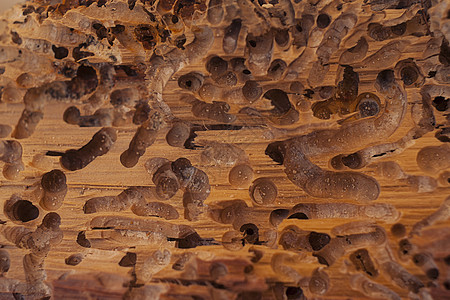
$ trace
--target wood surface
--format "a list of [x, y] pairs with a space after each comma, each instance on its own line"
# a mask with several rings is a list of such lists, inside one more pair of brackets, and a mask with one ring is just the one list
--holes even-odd
[[[165, 283], [170, 291], [162, 295], [160, 299], [210, 299], [213, 285], [208, 270], [211, 261], [221, 260], [228, 266], [229, 274], [223, 280], [225, 286], [241, 284], [261, 289], [264, 299], [274, 299], [267, 286], [276, 282], [293, 285], [289, 278], [274, 273], [270, 265], [271, 255], [284, 251], [279, 244], [276, 250], [260, 245], [247, 245], [239, 251], [228, 251], [220, 245], [202, 246], [187, 250], [174, 248], [174, 242], [158, 245], [139, 245], [134, 247], [102, 240], [100, 231], [90, 230], [86, 233], [89, 239], [98, 241], [99, 248], [84, 248], [76, 243], [77, 234], [86, 229], [91, 218], [102, 215], [116, 215], [140, 218], [128, 211], [117, 213], [100, 213], [89, 215], [83, 213], [83, 204], [92, 197], [115, 195], [130, 186], [154, 186], [149, 175], [144, 168], [145, 160], [154, 157], [164, 157], [170, 160], [185, 157], [208, 174], [212, 190], [204, 205], [212, 208], [218, 201], [238, 199], [244, 200], [248, 206], [254, 206], [246, 188], [240, 189], [232, 188], [228, 182], [229, 167], [209, 165], [200, 160], [201, 149], [193, 150], [170, 147], [164, 139], [169, 126], [161, 130], [155, 143], [150, 147], [134, 168], [128, 169], [120, 165], [119, 156], [127, 147], [136, 129], [135, 125], [118, 127], [118, 138], [112, 149], [105, 155], [97, 158], [84, 169], [72, 172], [65, 171], [69, 189], [63, 205], [57, 212], [61, 217], [64, 238], [61, 244], [51, 249], [44, 266], [47, 273], [47, 282], [52, 284], [54, 290], [53, 299], [121, 299], [131, 278], [131, 268], [121, 267], [117, 264], [126, 252], [135, 252], [138, 257], [147, 257], [152, 250], [168, 248], [172, 254], [171, 263], [153, 277], [152, 284]], [[34, 193], [44, 172], [30, 165], [33, 155], [82, 147], [99, 128], [82, 128], [62, 122], [62, 114], [73, 103], [47, 103], [43, 118], [32, 137], [21, 140], [25, 169], [22, 180], [9, 181], [0, 176], [0, 206], [16, 192], [37, 204]], [[234, 144], [245, 150], [256, 177], [270, 177], [278, 188], [278, 196], [274, 204], [254, 209], [264, 211], [268, 218], [271, 211], [278, 208], [291, 208], [296, 204], [304, 202], [324, 203], [337, 202], [342, 200], [316, 198], [309, 196], [287, 179], [282, 167], [271, 160], [263, 151], [270, 141], [263, 136], [269, 130], [261, 120], [238, 113], [238, 119], [234, 124], [243, 125], [241, 130], [207, 131], [199, 132], [195, 142], [214, 141]], [[375, 176], [381, 187], [381, 194], [375, 202], [392, 204], [402, 214], [399, 220], [409, 231], [413, 224], [435, 211], [449, 194], [449, 187], [439, 186], [433, 193], [415, 193], [404, 183], [376, 177], [373, 167], [369, 166], [361, 170], [364, 174]], [[450, 252], [450, 222], [446, 220], [426, 229], [420, 237], [415, 237], [410, 240], [421, 249], [431, 252], [439, 267], [440, 277], [429, 290], [434, 299], [450, 299], [450, 292], [443, 289], [443, 282], [449, 278], [450, 270], [443, 260]], [[210, 124], [215, 122], [193, 117], [188, 104], [180, 101], [181, 90], [177, 84], [177, 77], [191, 70], [204, 70], [205, 59], [176, 73], [164, 90], [163, 97], [176, 117], [192, 122]], [[214, 222], [205, 211], [195, 223], [183, 219], [182, 193], [178, 192], [175, 197], [166, 202], [174, 206], [180, 214], [180, 218], [169, 222], [193, 226], [200, 236], [220, 242], [224, 232], [231, 230], [232, 226]], [[347, 255], [326, 270], [331, 280], [331, 288], [326, 295], [310, 299], [367, 299], [364, 295], [351, 289], [342, 264]], [[426, 146], [443, 144], [434, 137], [435, 132], [429, 132], [404, 151], [393, 157], [379, 160], [393, 160], [399, 163], [405, 172], [412, 175], [424, 175], [417, 165], [416, 158], [418, 151]], [[288, 219], [278, 227], [278, 232], [288, 225], [296, 225], [305, 230], [329, 233], [333, 227], [351, 221], [343, 219], [308, 220]], [[11, 253], [11, 267], [6, 277], [25, 280], [22, 260], [27, 251], [16, 247], [1, 236], [0, 243]], [[173, 263], [183, 252], [194, 252], [197, 256], [198, 267], [196, 278], [191, 278], [182, 272], [171, 269]], [[405, 135], [413, 125], [410, 115], [411, 104], [420, 101], [419, 88], [407, 88], [408, 112], [399, 129], [386, 142], [395, 141]], [[0, 123], [15, 126], [23, 109], [23, 103], [0, 103]], [[373, 83], [379, 70], [367, 71], [356, 66], [355, 70], [360, 75], [360, 92], [376, 92]], [[400, 58], [419, 58], [429, 37], [410, 37], [404, 37], [414, 42], [414, 46]], [[336, 85], [336, 66], [341, 50], [332, 56], [331, 67], [322, 85]], [[312, 258], [311, 262], [295, 264], [295, 269], [304, 276], [310, 276], [313, 270], [321, 265]], [[399, 288], [383, 276], [379, 276], [376, 281], [385, 285], [400, 295], [404, 299], [408, 299], [408, 292]], [[421, 270], [410, 261], [401, 263], [410, 272], [425, 282], [429, 281]], [[68, 256], [79, 252], [86, 256], [78, 266], [67, 266], [64, 261]], [[249, 248], [256, 248], [264, 253], [263, 259], [255, 264], [250, 263], [251, 254]], [[390, 244], [395, 250], [398, 246], [398, 240], [390, 232], [391, 224], [379, 223], [388, 233]], [[308, 113], [303, 113], [295, 126], [319, 122]], [[314, 158], [314, 163], [328, 170], [328, 161], [334, 155]], [[221, 48], [221, 39], [216, 39], [209, 53], [225, 56]], [[58, 157], [53, 157], [48, 169], [61, 169]], [[370, 56], [386, 42], [371, 42]], [[278, 52], [274, 57], [293, 58], [296, 53], [292, 51], [286, 53]], [[42, 209], [40, 216], [29, 228], [38, 225], [45, 213]], [[445, 122], [444, 116], [436, 113], [437, 124]], [[2, 293], [0, 299], [14, 299], [10, 293]], [[0, 219], [12, 225], [11, 221], [1, 212]], [[245, 273], [244, 267], [252, 264], [253, 271]], [[308, 74], [300, 74], [300, 81], [306, 81]], [[386, 14], [400, 14], [394, 10], [387, 10]], [[361, 11], [360, 19], [370, 18]], [[243, 53], [242, 42], [236, 53]], [[238, 108], [233, 106], [232, 113], [237, 113]]]

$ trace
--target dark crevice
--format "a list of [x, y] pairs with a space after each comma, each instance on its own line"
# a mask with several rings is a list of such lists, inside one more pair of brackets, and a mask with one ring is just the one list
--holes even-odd
[[125, 256], [118, 262], [119, 266], [124, 267], [131, 267], [135, 266], [137, 260], [137, 256], [136, 253], [128, 252], [127, 252]]
[[63, 47], [58, 47], [54, 45], [52, 45], [52, 50], [54, 53], [55, 60], [56, 59], [62, 59], [68, 56], [69, 52], [67, 48]]
[[299, 213], [295, 213], [289, 216], [288, 219], [298, 219], [305, 220], [309, 219], [307, 215], [303, 213], [297, 212]]
[[85, 231], [80, 231], [77, 236], [76, 242], [81, 246], [87, 248], [91, 248], [91, 244], [89, 240], [86, 238]]
[[198, 246], [199, 246], [220, 245], [212, 238], [201, 238], [197, 232], [193, 232], [182, 238], [172, 238], [168, 237], [167, 240], [170, 241], [175, 241], [175, 247], [181, 249], [185, 249], [194, 248]]
[[386, 152], [373, 155], [372, 157], [381, 157], [389, 153], [395, 152], [396, 150], [394, 149], [392, 150], [390, 150]]
[[90, 229], [95, 230], [111, 230], [115, 228], [116, 227], [111, 226], [108, 226], [104, 227], [93, 227]]
[[432, 105], [437, 109], [435, 110], [442, 111], [446, 111], [449, 107], [449, 101], [450, 99], [446, 99], [445, 97], [439, 96], [437, 98], [436, 96], [432, 102]]
[[196, 280], [168, 278], [161, 278], [153, 280], [156, 282], [165, 283], [167, 283], [186, 286], [196, 285], [205, 286], [211, 286], [217, 289], [227, 289], [227, 287], [221, 284], [216, 283], [215, 281], [203, 280]]

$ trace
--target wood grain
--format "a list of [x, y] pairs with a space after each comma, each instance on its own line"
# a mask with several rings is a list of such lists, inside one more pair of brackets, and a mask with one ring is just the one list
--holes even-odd
[[[109, 153], [96, 159], [84, 169], [73, 172], [65, 172], [69, 189], [64, 204], [57, 212], [61, 216], [64, 238], [61, 244], [51, 250], [45, 261], [48, 282], [53, 285], [55, 299], [121, 299], [131, 278], [131, 268], [121, 267], [117, 264], [127, 251], [137, 253], [137, 257], [147, 257], [154, 249], [169, 248], [172, 253], [172, 263], [153, 277], [152, 284], [165, 283], [170, 289], [160, 299], [211, 299], [211, 289], [228, 290], [258, 290], [263, 292], [263, 299], [274, 299], [268, 286], [278, 282], [289, 285], [295, 285], [290, 279], [275, 274], [270, 265], [271, 255], [284, 251], [280, 245], [276, 250], [262, 245], [247, 245], [239, 251], [228, 251], [220, 245], [202, 246], [187, 250], [174, 248], [174, 243], [170, 242], [160, 245], [138, 245], [133, 247], [103, 240], [99, 231], [87, 230], [87, 237], [97, 242], [98, 248], [84, 248], [76, 243], [77, 233], [88, 229], [88, 224], [94, 216], [117, 215], [143, 219], [134, 215], [129, 211], [88, 215], [83, 213], [84, 202], [92, 197], [116, 195], [129, 186], [154, 186], [143, 166], [146, 160], [153, 157], [165, 157], [172, 161], [182, 156], [190, 159], [193, 164], [207, 173], [212, 187], [211, 194], [204, 204], [213, 209], [218, 201], [241, 199], [249, 206], [253, 206], [247, 189], [233, 189], [228, 182], [228, 173], [231, 167], [207, 165], [200, 160], [200, 151], [169, 147], [164, 138], [169, 126], [160, 132], [156, 141], [133, 169], [123, 168], [118, 157], [128, 146], [137, 126], [118, 127], [118, 139]], [[0, 176], [0, 205], [9, 199], [12, 194], [17, 193], [37, 203], [33, 195], [43, 173], [30, 165], [34, 155], [80, 147], [88, 142], [98, 128], [83, 128], [67, 124], [61, 119], [64, 111], [71, 103], [54, 103], [46, 104], [43, 120], [31, 137], [20, 141], [23, 147], [23, 160], [26, 167], [21, 181], [9, 181]], [[270, 177], [277, 186], [279, 193], [275, 203], [269, 206], [254, 208], [269, 215], [274, 208], [291, 208], [296, 204], [304, 202], [324, 203], [335, 202], [340, 200], [312, 198], [287, 179], [282, 166], [276, 164], [263, 152], [270, 141], [263, 136], [268, 130], [262, 121], [238, 113], [239, 107], [233, 106], [231, 112], [239, 115], [236, 123], [244, 126], [241, 130], [229, 131], [204, 131], [199, 133], [195, 141], [214, 141], [232, 143], [244, 149], [255, 172], [255, 177]], [[364, 174], [375, 176], [381, 186], [381, 194], [375, 202], [393, 204], [402, 214], [400, 221], [410, 231], [412, 225], [436, 210], [450, 193], [450, 188], [441, 186], [431, 193], [415, 193], [404, 183], [376, 177], [373, 168], [369, 166], [361, 170]], [[431, 252], [438, 264], [441, 274], [436, 287], [430, 287], [431, 294], [437, 299], [450, 299], [450, 292], [443, 289], [442, 284], [450, 275], [450, 270], [443, 260], [450, 252], [450, 221], [445, 221], [428, 228], [421, 237], [415, 237], [410, 240], [421, 249]], [[215, 122], [193, 118], [188, 105], [180, 100], [181, 89], [177, 86], [177, 77], [192, 70], [204, 70], [206, 59], [175, 74], [166, 87], [163, 97], [176, 117], [192, 122], [209, 124]], [[315, 299], [366, 299], [366, 296], [352, 290], [343, 266], [345, 256], [326, 270], [330, 276], [332, 287], [325, 296]], [[393, 158], [383, 159], [397, 161], [407, 174], [423, 175], [415, 160], [419, 150], [426, 146], [442, 144], [434, 136], [435, 132], [431, 132], [416, 141], [412, 146]], [[231, 225], [215, 223], [205, 211], [197, 222], [190, 222], [181, 218], [170, 222], [193, 226], [200, 236], [220, 242], [224, 232], [232, 229]], [[305, 230], [329, 233], [333, 227], [350, 221], [343, 219], [321, 220], [306, 220], [288, 219], [278, 227], [278, 232], [290, 225], [296, 225]], [[22, 262], [25, 251], [14, 246], [1, 236], [0, 243], [11, 253], [11, 268], [6, 277], [25, 280]], [[196, 279], [172, 269], [171, 265], [185, 251], [195, 253], [198, 266]], [[413, 125], [409, 112], [412, 103], [420, 101], [419, 88], [408, 88], [408, 112], [400, 127], [386, 142], [399, 140]], [[23, 104], [0, 103], [0, 122], [14, 126], [22, 113]], [[413, 46], [407, 48], [401, 58], [420, 58], [429, 37], [416, 37], [408, 36], [403, 39], [413, 41]], [[354, 66], [360, 77], [360, 92], [376, 92], [373, 83], [378, 71], [365, 71], [363, 67]], [[212, 281], [208, 272], [211, 261], [222, 261], [228, 266], [229, 274], [218, 282]], [[337, 63], [342, 48], [332, 56], [330, 69], [322, 85], [336, 85]], [[311, 263], [300, 263], [293, 267], [304, 276], [310, 276], [313, 270], [321, 265], [313, 259]], [[408, 292], [397, 287], [381, 275], [376, 281], [389, 287], [404, 299], [408, 297]], [[425, 282], [429, 281], [421, 270], [410, 261], [401, 263], [409, 271]], [[77, 266], [69, 266], [64, 263], [65, 258], [75, 253], [83, 253], [84, 260]], [[169, 202], [183, 215], [182, 193], [178, 192]], [[311, 113], [303, 113], [295, 126], [305, 125], [319, 121], [311, 117]], [[291, 60], [299, 54], [292, 49], [286, 52], [277, 50], [274, 56]], [[390, 224], [378, 223], [388, 232], [390, 245], [396, 250], [399, 241], [390, 234]], [[252, 265], [250, 248], [261, 250], [264, 254], [259, 262]], [[230, 58], [223, 54], [219, 37], [208, 53]], [[314, 164], [327, 169], [330, 156], [314, 158]], [[369, 56], [387, 42], [371, 42]], [[50, 168], [61, 169], [58, 158], [53, 156]], [[360, 16], [361, 22], [369, 19], [372, 13], [362, 11]], [[397, 11], [387, 9], [386, 13], [392, 18], [401, 15]], [[445, 122], [444, 116], [436, 114], [438, 125]], [[41, 216], [28, 227], [39, 224], [45, 212], [41, 211]], [[0, 294], [0, 299], [13, 299], [11, 294]], [[308, 73], [300, 74], [299, 80], [305, 83]], [[11, 225], [11, 221], [2, 213], [0, 219]], [[243, 54], [242, 40], [236, 53]], [[216, 28], [216, 35], [222, 32]], [[253, 270], [244, 268], [251, 265]], [[434, 79], [426, 79], [432, 84]], [[259, 81], [264, 85], [270, 82]]]

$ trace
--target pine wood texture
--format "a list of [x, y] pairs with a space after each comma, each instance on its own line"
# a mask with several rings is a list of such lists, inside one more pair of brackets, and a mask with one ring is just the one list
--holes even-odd
[[[311, 197], [287, 179], [283, 166], [274, 163], [264, 152], [271, 139], [267, 139], [268, 127], [260, 119], [237, 113], [240, 107], [233, 105], [230, 113], [238, 115], [235, 125], [244, 125], [241, 130], [200, 131], [194, 142], [213, 141], [234, 144], [244, 150], [254, 171], [254, 178], [269, 177], [278, 187], [278, 195], [274, 204], [267, 206], [254, 206], [247, 188], [232, 188], [228, 181], [229, 167], [210, 165], [201, 160], [201, 149], [193, 150], [170, 147], [164, 139], [170, 125], [160, 131], [156, 141], [146, 152], [135, 167], [128, 169], [122, 166], [119, 159], [121, 153], [126, 149], [136, 129], [135, 124], [118, 127], [118, 138], [111, 150], [105, 155], [97, 158], [81, 171], [66, 171], [68, 190], [63, 206], [56, 211], [61, 217], [61, 225], [64, 235], [63, 241], [51, 250], [44, 262], [48, 283], [53, 285], [53, 299], [121, 299], [131, 278], [131, 267], [121, 267], [118, 263], [127, 252], [136, 253], [139, 261], [149, 256], [152, 251], [159, 249], [170, 249], [172, 257], [170, 264], [152, 277], [151, 285], [163, 284], [168, 289], [159, 299], [213, 299], [212, 290], [220, 290], [224, 295], [222, 299], [233, 299], [239, 291], [261, 291], [263, 299], [275, 299], [268, 286], [278, 282], [288, 285], [294, 285], [291, 279], [275, 273], [270, 265], [272, 255], [286, 251], [279, 245], [275, 248], [259, 245], [246, 245], [239, 251], [227, 251], [220, 243], [225, 232], [232, 229], [231, 225], [217, 223], [209, 217], [208, 209], [216, 207], [219, 201], [241, 199], [268, 218], [272, 210], [281, 208], [290, 209], [296, 204], [305, 202], [322, 203], [342, 202], [357, 203], [349, 201]], [[97, 230], [89, 229], [89, 222], [97, 216], [124, 216], [139, 219], [159, 219], [154, 217], [138, 217], [131, 212], [83, 214], [83, 205], [90, 197], [113, 196], [130, 186], [155, 186], [144, 168], [145, 161], [153, 157], [164, 157], [172, 161], [185, 156], [196, 166], [208, 174], [212, 192], [205, 202], [205, 211], [195, 223], [183, 219], [182, 195], [180, 191], [171, 199], [165, 202], [175, 206], [181, 217], [167, 222], [192, 226], [202, 238], [213, 238], [219, 245], [199, 246], [192, 249], [176, 249], [171, 241], [155, 245], [146, 245], [142, 242], [131, 245], [109, 241], [103, 238], [111, 229]], [[31, 166], [32, 156], [50, 151], [63, 151], [84, 146], [100, 128], [84, 128], [65, 123], [62, 119], [65, 109], [74, 104], [52, 102], [44, 107], [44, 117], [31, 137], [22, 140], [24, 169], [21, 180], [9, 181], [0, 176], [0, 207], [15, 193], [37, 205], [36, 191], [43, 173], [52, 169], [61, 169], [58, 157], [50, 157], [46, 171]], [[399, 222], [405, 225], [408, 232], [414, 224], [438, 209], [450, 192], [450, 187], [440, 185], [432, 193], [416, 193], [403, 181], [387, 180], [376, 175], [373, 166], [369, 165], [360, 171], [377, 179], [381, 187], [380, 197], [372, 203], [389, 203], [402, 213]], [[450, 270], [443, 259], [450, 254], [450, 221], [448, 220], [425, 229], [421, 236], [410, 239], [420, 250], [431, 252], [439, 268], [440, 276], [428, 290], [435, 299], [450, 299], [450, 292], [443, 287], [443, 282], [449, 280]], [[178, 87], [177, 80], [179, 76], [193, 70], [204, 72], [205, 59], [183, 69], [174, 75], [164, 89], [163, 98], [177, 118], [199, 124], [214, 124], [214, 121], [196, 118], [191, 114], [191, 106], [179, 99], [183, 90]], [[351, 289], [344, 260], [349, 260], [347, 254], [326, 270], [330, 278], [331, 288], [324, 296], [316, 296], [306, 293], [309, 299], [367, 299], [364, 295]], [[433, 131], [414, 141], [412, 145], [399, 154], [379, 161], [396, 161], [408, 175], [425, 175], [416, 164], [417, 153], [425, 146], [440, 145]], [[278, 233], [291, 224], [303, 229], [331, 234], [332, 227], [354, 220], [341, 219], [305, 220], [285, 219], [277, 229]], [[25, 280], [22, 260], [27, 251], [16, 247], [1, 236], [0, 243], [11, 254], [11, 268], [5, 277]], [[411, 104], [421, 101], [420, 88], [407, 88], [408, 111], [400, 127], [386, 142], [393, 142], [404, 136], [413, 126], [410, 113]], [[15, 126], [23, 110], [23, 103], [0, 103], [0, 123]], [[401, 39], [412, 43], [398, 60], [409, 58], [420, 59], [429, 37], [406, 36]], [[364, 66], [355, 64], [354, 69], [360, 76], [359, 92], [376, 92], [374, 82], [379, 70], [365, 70]], [[198, 269], [190, 273], [188, 267], [183, 271], [172, 270], [172, 264], [185, 252], [194, 253]], [[306, 261], [291, 265], [301, 276], [308, 277], [318, 267], [324, 267], [309, 253]], [[340, 48], [330, 59], [330, 69], [321, 85], [336, 86], [339, 56], [344, 49]], [[300, 120], [289, 127], [322, 122], [328, 128], [337, 128], [337, 117], [324, 121], [315, 118], [308, 112], [300, 114]], [[209, 268], [213, 261], [221, 261], [228, 267], [228, 274], [216, 282], [210, 279]], [[403, 299], [408, 298], [408, 291], [401, 289], [381, 274], [375, 281], [393, 290]], [[411, 260], [400, 264], [425, 283], [430, 281]], [[273, 57], [290, 61], [300, 54], [294, 50], [284, 51], [276, 49]], [[216, 39], [208, 54], [231, 58], [223, 53], [221, 37]], [[390, 233], [391, 224], [377, 222], [387, 231], [390, 246], [396, 252], [399, 240]], [[86, 231], [86, 236], [92, 243], [92, 248], [82, 248], [76, 241], [79, 231]], [[65, 265], [65, 259], [76, 252], [83, 256], [82, 262], [75, 266]], [[313, 162], [322, 168], [329, 169], [329, 160], [336, 154], [314, 158]], [[370, 40], [369, 56], [391, 40], [380, 42]], [[358, 15], [359, 22], [369, 21], [373, 12], [364, 8]], [[389, 20], [401, 16], [402, 10], [388, 9], [384, 12]], [[251, 263], [252, 249], [262, 250], [263, 258], [256, 263]], [[40, 217], [25, 226], [34, 229], [41, 221], [46, 212], [41, 209]], [[242, 56], [245, 36], [241, 34], [239, 46], [235, 53]], [[306, 83], [312, 60], [306, 72], [299, 74], [299, 80]], [[445, 124], [445, 117], [435, 110], [437, 124]], [[0, 299], [14, 299], [11, 293], [0, 293]], [[280, 84], [262, 80], [260, 84], [264, 87]], [[0, 212], [0, 220], [13, 224], [4, 214]], [[222, 31], [216, 28], [215, 35], [220, 37]], [[269, 107], [268, 103], [260, 103], [260, 108]], [[427, 83], [434, 83], [433, 79], [427, 79]], [[267, 224], [260, 232], [270, 228]], [[303, 133], [312, 131], [308, 127]]]

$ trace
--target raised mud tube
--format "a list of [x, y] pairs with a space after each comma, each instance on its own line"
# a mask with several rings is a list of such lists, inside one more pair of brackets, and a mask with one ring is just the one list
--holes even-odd
[[270, 143], [265, 152], [275, 161], [285, 166], [285, 172], [290, 180], [312, 196], [327, 198], [343, 198], [354, 199], [358, 201], [372, 201], [378, 198], [380, 191], [379, 183], [373, 178], [360, 173], [350, 172], [334, 172], [324, 170], [312, 163], [308, 157], [346, 151], [367, 145], [376, 141], [381, 141], [394, 133], [402, 121], [406, 111], [406, 94], [402, 87], [397, 83], [392, 70], [384, 70], [378, 74], [375, 84], [377, 91], [386, 97], [386, 110], [378, 116], [346, 124], [338, 129], [322, 130], [313, 132], [309, 134], [289, 139], [282, 142]]

